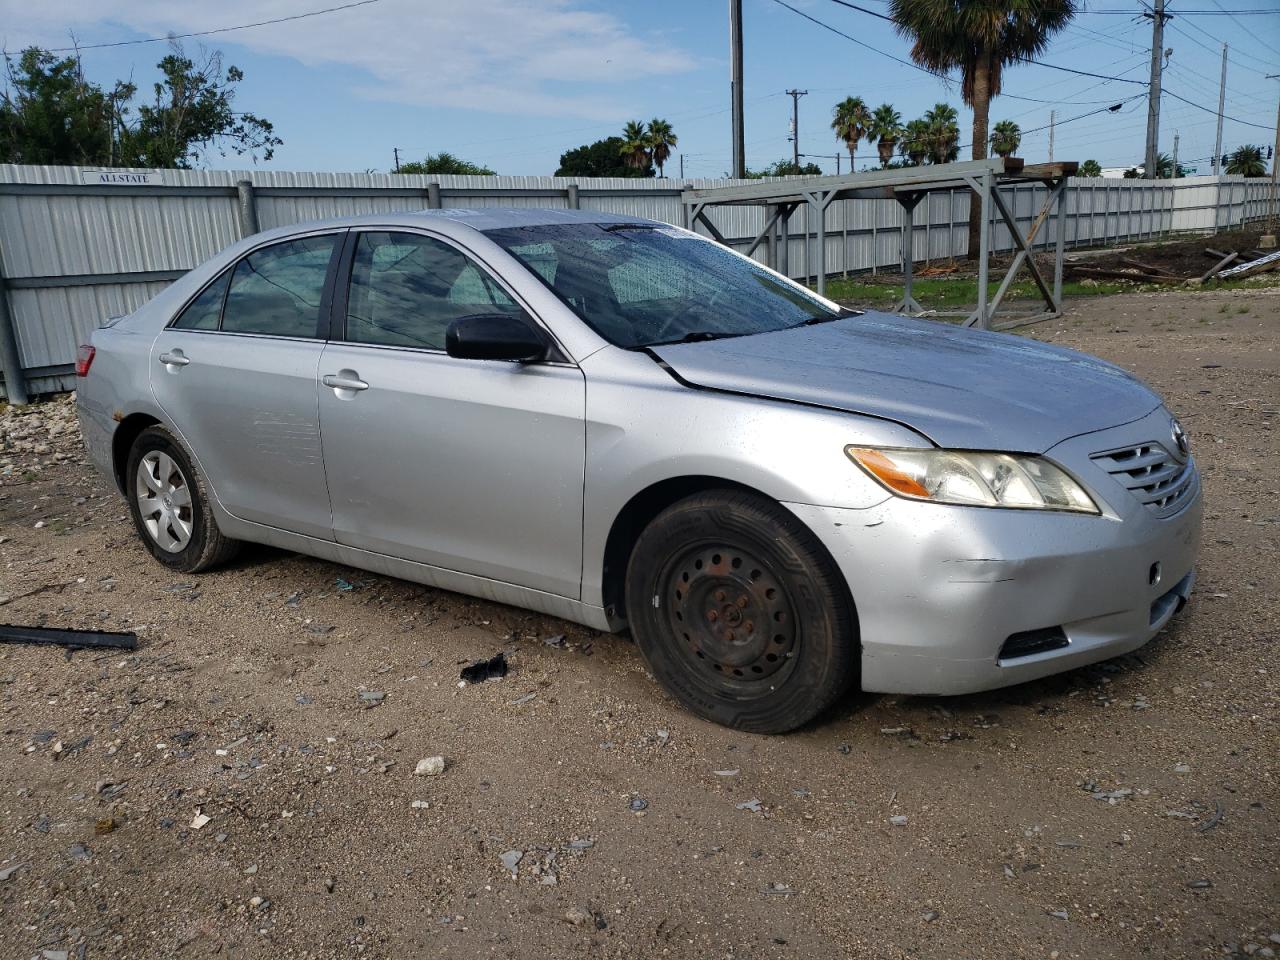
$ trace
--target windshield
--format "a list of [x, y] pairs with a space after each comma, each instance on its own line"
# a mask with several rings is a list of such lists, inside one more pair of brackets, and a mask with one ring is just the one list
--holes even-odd
[[837, 318], [846, 312], [716, 243], [675, 228], [647, 225], [578, 223], [489, 230], [485, 234], [517, 258], [598, 333], [615, 345], [630, 348], [762, 333]]

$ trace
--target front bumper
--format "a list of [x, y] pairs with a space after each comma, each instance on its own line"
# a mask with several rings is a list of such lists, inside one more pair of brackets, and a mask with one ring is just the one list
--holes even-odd
[[[823, 541], [848, 581], [857, 610], [862, 644], [862, 688], [869, 691], [914, 694], [963, 694], [1023, 682], [1130, 652], [1156, 635], [1191, 596], [1202, 516], [1199, 478], [1178, 514], [1162, 520], [1089, 460], [1089, 454], [1150, 428], [1144, 421], [1065, 442], [1048, 454], [1077, 475], [1103, 507], [1103, 516], [927, 504], [894, 497], [863, 511], [786, 504]], [[1060, 626], [1068, 643], [1056, 649], [1001, 659], [1001, 649], [1010, 635]]]

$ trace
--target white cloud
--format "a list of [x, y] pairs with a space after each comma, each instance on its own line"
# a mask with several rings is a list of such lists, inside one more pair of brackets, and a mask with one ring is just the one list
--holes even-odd
[[[694, 57], [657, 36], [640, 36], [614, 14], [586, 9], [584, 0], [382, 0], [373, 4], [332, 14], [200, 38], [210, 46], [240, 45], [259, 53], [290, 57], [311, 67], [344, 66], [365, 72], [370, 78], [356, 89], [362, 95], [379, 100], [495, 112], [610, 120], [629, 114], [636, 85], [644, 80], [692, 70]], [[81, 44], [133, 38], [120, 28], [150, 36], [199, 31], [293, 15], [325, 5], [318, 0], [223, 0], [217, 3], [166, 0], [96, 0], [92, 7], [80, 0], [49, 0], [33, 6], [17, 0], [0, 0], [0, 40], [11, 51], [34, 42], [47, 47], [67, 45], [67, 30], [73, 28]]]

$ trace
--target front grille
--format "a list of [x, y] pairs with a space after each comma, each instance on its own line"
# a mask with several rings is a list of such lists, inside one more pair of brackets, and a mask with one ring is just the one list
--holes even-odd
[[1195, 466], [1189, 458], [1185, 464], [1181, 463], [1158, 442], [1149, 443], [1093, 454], [1091, 458], [1116, 479], [1159, 517], [1163, 518], [1171, 516], [1178, 512], [1195, 489]]

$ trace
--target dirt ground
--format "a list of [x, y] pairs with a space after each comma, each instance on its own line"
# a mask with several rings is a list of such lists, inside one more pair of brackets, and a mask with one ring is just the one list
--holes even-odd
[[[229, 568], [192, 579], [168, 575], [139, 546], [118, 495], [83, 462], [65, 406], [0, 420], [0, 622], [138, 631], [136, 654], [0, 645], [0, 956], [19, 958], [553, 957], [790, 958], [1121, 958], [1268, 957], [1280, 952], [1280, 710], [1280, 336], [1280, 289], [1253, 292], [1140, 294], [1085, 300], [1027, 334], [1090, 351], [1132, 368], [1162, 392], [1187, 426], [1206, 481], [1207, 517], [1200, 579], [1190, 608], [1139, 654], [1037, 683], [959, 700], [855, 695], [821, 723], [785, 738], [737, 734], [685, 715], [650, 681], [630, 643], [548, 618], [266, 549], [253, 549]], [[504, 650], [512, 665], [506, 679], [458, 687], [459, 666]], [[419, 760], [443, 755], [444, 773], [415, 777]]]

